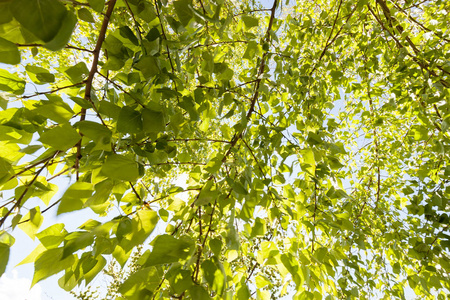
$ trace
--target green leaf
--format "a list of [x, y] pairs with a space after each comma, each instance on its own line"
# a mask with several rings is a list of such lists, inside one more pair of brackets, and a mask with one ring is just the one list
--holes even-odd
[[152, 132], [157, 133], [162, 132], [165, 130], [166, 124], [164, 118], [164, 114], [160, 111], [155, 111], [148, 109], [144, 109], [142, 112], [143, 130], [146, 132]]
[[220, 257], [222, 246], [222, 241], [216, 238], [209, 240], [209, 247], [210, 247], [212, 252], [213, 252], [215, 256]]
[[60, 125], [48, 130], [41, 134], [40, 140], [42, 143], [50, 146], [57, 150], [61, 150], [64, 151], [70, 148], [75, 146], [81, 138], [77, 131], [68, 124]]
[[36, 234], [36, 236], [44, 247], [48, 249], [55, 248], [57, 248], [61, 243], [64, 239], [64, 238], [67, 234], [67, 231], [63, 228], [66, 226], [62, 223], [57, 223]]
[[214, 290], [218, 295], [222, 295], [224, 291], [226, 280], [226, 275], [224, 272], [223, 268], [217, 258], [213, 257], [214, 258], [206, 260], [201, 264], [204, 274], [205, 278], [212, 290]]
[[6, 182], [11, 176], [12, 165], [8, 161], [1, 157], [0, 158], [0, 182]]
[[210, 300], [211, 298], [208, 293], [202, 286], [198, 285], [193, 285], [189, 290], [189, 294], [190, 292], [191, 299], [202, 300]]
[[134, 181], [140, 177], [138, 165], [135, 161], [126, 157], [121, 155], [114, 154], [108, 156], [106, 160], [101, 169], [101, 173], [106, 176], [113, 179], [128, 181]]
[[247, 300], [251, 298], [251, 295], [249, 290], [245, 282], [239, 282], [239, 283], [237, 286], [237, 294], [236, 292], [237, 298], [239, 300]]
[[312, 176], [315, 176], [315, 170], [316, 170], [314, 154], [313, 150], [310, 148], [305, 149], [301, 150], [302, 157], [303, 159], [303, 163], [301, 164], [302, 170], [308, 173]]
[[31, 209], [30, 210], [23, 218], [22, 216], [21, 222], [18, 226], [21, 230], [25, 232], [30, 238], [34, 240], [37, 232], [42, 224], [43, 220], [43, 216], [41, 214], [39, 206]]
[[150, 56], [143, 56], [134, 66], [134, 68], [140, 71], [141, 71], [142, 75], [147, 79], [149, 79], [160, 73], [160, 69], [158, 60], [156, 57]]
[[42, 244], [39, 244], [27, 257], [20, 262], [17, 266], [24, 264], [29, 264], [27, 263], [35, 262], [36, 258], [40, 256], [46, 249]]
[[97, 12], [100, 13], [102, 12], [104, 7], [105, 1], [103, 0], [88, 0], [89, 5]]
[[76, 182], [70, 186], [66, 191], [60, 200], [60, 203], [58, 207], [57, 214], [65, 213], [84, 208], [84, 204], [88, 198], [92, 195], [94, 189], [92, 184], [87, 182]]
[[123, 296], [128, 297], [125, 299], [135, 300], [148, 299], [152, 294], [150, 291], [154, 290], [159, 284], [161, 280], [161, 276], [155, 267], [149, 267], [140, 270], [134, 273], [125, 280], [119, 287], [119, 291]]
[[139, 210], [136, 214], [131, 221], [131, 232], [125, 234], [120, 242], [120, 244], [124, 250], [128, 252], [136, 246], [142, 244], [148, 237], [151, 233], [155, 227], [159, 219], [158, 215], [155, 211], [147, 210]]
[[46, 278], [70, 267], [75, 261], [75, 257], [72, 255], [67, 257], [63, 259], [63, 248], [55, 248], [47, 250], [38, 256], [34, 264], [35, 270], [31, 286], [33, 286], [40, 281]]
[[259, 25], [259, 19], [251, 16], [244, 15], [243, 17], [242, 15], [242, 19], [247, 29], [249, 29], [253, 27], [255, 27]]
[[14, 0], [2, 0], [4, 1], [0, 1], [0, 24], [10, 23], [13, 19], [13, 15], [11, 13], [9, 9], [9, 7], [10, 3]]
[[67, 11], [62, 3], [57, 0], [14, 0], [10, 6], [10, 10], [16, 20], [25, 28], [41, 40], [47, 43], [54, 39], [58, 33], [67, 15]]
[[51, 41], [46, 43], [44, 46], [48, 49], [54, 51], [60, 50], [61, 49], [65, 47], [69, 41], [74, 30], [77, 22], [77, 18], [74, 13], [70, 12], [68, 12], [66, 16], [63, 20], [60, 28], [57, 34]]
[[101, 124], [95, 122], [89, 121], [81, 121], [76, 124], [81, 133], [85, 136], [93, 140], [96, 144], [93, 150], [102, 150], [111, 151], [111, 142], [112, 132], [108, 128]]
[[69, 121], [73, 116], [75, 114], [73, 110], [61, 98], [55, 95], [47, 95], [49, 101], [41, 101], [36, 107], [36, 112], [41, 115], [58, 123], [65, 123]]
[[82, 82], [88, 75], [89, 74], [89, 70], [84, 62], [80, 62], [80, 63], [70, 67], [63, 72], [70, 78], [73, 84]]
[[175, 9], [175, 13], [176, 13], [182, 25], [186, 27], [189, 23], [189, 22], [193, 17], [193, 13], [190, 7], [192, 7], [192, 1], [190, 0], [177, 0], [179, 1], [174, 1], [173, 4]]
[[86, 8], [82, 8], [78, 10], [77, 15], [78, 13], [78, 18], [84, 21], [91, 23], [95, 23], [95, 20], [93, 16], [90, 11]]
[[8, 264], [10, 251], [10, 246], [3, 243], [0, 243], [0, 277], [5, 272], [7, 264]]
[[125, 38], [132, 42], [133, 44], [137, 46], [139, 45], [139, 41], [137, 37], [136, 37], [131, 29], [127, 26], [124, 26], [119, 28], [120, 35]]
[[178, 105], [187, 111], [189, 114], [191, 121], [198, 121], [199, 119], [199, 114], [196, 109], [195, 107], [195, 103], [192, 97], [186, 97], [186, 95]]
[[15, 242], [15, 241], [14, 237], [5, 231], [0, 231], [0, 276], [4, 273], [9, 260], [10, 248]]
[[254, 41], [250, 41], [247, 45], [247, 47], [243, 57], [244, 58], [250, 61], [254, 61], [255, 59], [255, 57], [259, 57], [260, 56], [262, 51], [260, 46], [255, 42]]
[[142, 120], [141, 117], [141, 113], [127, 106], [124, 106], [120, 111], [117, 124], [117, 130], [122, 133], [138, 133], [142, 132], [143, 128]]
[[148, 258], [145, 264], [147, 266], [152, 266], [169, 263], [175, 262], [186, 259], [190, 255], [194, 249], [194, 244], [192, 240], [188, 237], [183, 237], [178, 239], [170, 235], [159, 235], [153, 243], [153, 249]]
[[0, 63], [10, 64], [12, 65], [19, 64], [21, 60], [20, 52], [17, 46], [13, 43], [7, 40], [0, 37]]
[[107, 260], [101, 255], [98, 256], [94, 258], [95, 264], [90, 270], [84, 273], [84, 277], [86, 285], [88, 285], [105, 267], [107, 263]]
[[255, 279], [256, 287], [259, 289], [263, 288], [268, 285], [270, 286], [271, 284], [270, 280], [265, 276], [260, 274], [258, 275], [257, 275]]
[[20, 95], [24, 93], [25, 89], [26, 82], [20, 78], [15, 75], [14, 75], [3, 69], [0, 69], [0, 90], [13, 93], [13, 94]]
[[92, 232], [82, 231], [75, 231], [77, 232], [72, 232], [65, 236], [65, 239], [63, 249], [63, 255], [62, 257], [63, 259], [67, 257], [77, 251], [93, 244], [94, 240], [94, 235]]
[[232, 185], [234, 191], [242, 195], [248, 195], [248, 192], [240, 182], [236, 181], [234, 181]]
[[55, 81], [55, 76], [46, 69], [38, 66], [31, 65], [27, 65], [25, 68], [32, 81], [37, 84], [42, 84], [51, 83]]

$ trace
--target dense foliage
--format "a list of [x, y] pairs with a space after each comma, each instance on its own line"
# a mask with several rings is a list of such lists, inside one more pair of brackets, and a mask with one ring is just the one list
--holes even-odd
[[[144, 253], [134, 262], [132, 272], [114, 291], [125, 299], [268, 299], [286, 296], [301, 299], [359, 299], [421, 297], [444, 299], [450, 292], [449, 166], [450, 136], [450, 1], [388, 0], [315, 0], [266, 2], [220, 0], [0, 0], [0, 107], [0, 187], [4, 196], [0, 204], [0, 275], [5, 271], [10, 251], [14, 251], [14, 234], [19, 229], [42, 243], [23, 262], [35, 264], [34, 283], [60, 272], [59, 286], [69, 291], [78, 285], [88, 285], [113, 259], [123, 267], [134, 250], [144, 243]], [[68, 232], [62, 223], [41, 229], [45, 215], [68, 213], [86, 208], [101, 216], [109, 216], [109, 221], [81, 220], [77, 231]], [[155, 228], [164, 228], [166, 234], [150, 235]], [[62, 197], [54, 197], [58, 189], [65, 191]], [[176, 183], [187, 176], [186, 185]]]

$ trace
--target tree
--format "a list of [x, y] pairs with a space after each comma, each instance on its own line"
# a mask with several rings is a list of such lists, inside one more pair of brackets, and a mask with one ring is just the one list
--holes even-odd
[[[61, 272], [60, 286], [67, 290], [91, 282], [111, 258], [124, 267], [133, 250], [145, 243], [146, 250], [136, 262], [130, 276], [117, 289], [125, 299], [275, 299], [291, 293], [295, 299], [402, 298], [413, 293], [422, 297], [443, 299], [450, 293], [449, 166], [450, 38], [450, 1], [386, 0], [284, 1], [182, 0], [1, 0], [0, 5], [0, 62], [9, 65], [0, 70], [1, 109], [0, 114], [0, 187], [5, 196], [0, 208], [0, 274], [4, 273], [17, 229], [42, 243], [25, 261], [35, 263], [34, 283]], [[40, 229], [43, 218], [52, 213], [63, 214], [87, 208], [98, 214], [110, 216], [109, 221], [81, 220], [77, 231], [67, 232], [63, 223]], [[176, 179], [187, 175], [186, 186], [180, 187]], [[167, 233], [149, 236], [157, 226]], [[61, 198], [54, 197], [58, 189], [67, 189]]]

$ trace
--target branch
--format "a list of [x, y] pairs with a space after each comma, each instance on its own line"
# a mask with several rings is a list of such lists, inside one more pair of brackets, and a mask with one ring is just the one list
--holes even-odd
[[[255, 81], [254, 89], [254, 93], [251, 102], [250, 107], [246, 115], [247, 123], [250, 118], [254, 110], [255, 105], [257, 100], [259, 96], [259, 89], [261, 81], [262, 80], [261, 75], [263, 74], [266, 63], [266, 58], [268, 54], [268, 50], [262, 56], [260, 65], [258, 70], [257, 77]], [[270, 34], [275, 16], [276, 7], [279, 0], [274, 0], [273, 5], [271, 9], [271, 14], [264, 42], [269, 43], [272, 36]], [[232, 151], [237, 142], [241, 139], [243, 134], [243, 129], [239, 133], [235, 133], [233, 137], [230, 142], [230, 146], [223, 158], [221, 162], [225, 162], [228, 156]]]
[[134, 186], [130, 181], [129, 183], [134, 193], [138, 199], [141, 203], [144, 203], [143, 199], [141, 197], [134, 187]]
[[145, 105], [141, 103], [138, 99], [127, 91], [121, 86], [112, 80], [110, 79], [106, 76], [99, 72], [97, 72], [98, 74], [110, 83], [114, 85], [115, 87], [119, 89], [124, 93], [131, 97], [135, 102], [144, 108], [145, 108]]
[[33, 168], [42, 163], [47, 162], [52, 159], [58, 154], [62, 151], [57, 150], [55, 153], [48, 157], [40, 160], [32, 164], [25, 167], [20, 171], [16, 173], [8, 179], [8, 181], [12, 179], [17, 177], [27, 171]]
[[144, 204], [150, 204], [164, 199], [168, 197], [172, 194], [178, 193], [182, 193], [190, 191], [198, 191], [202, 189], [198, 188], [189, 188], [187, 189], [182, 191], [178, 191], [170, 192], [166, 195], [163, 196], [159, 198], [157, 198], [147, 202], [144, 202]]
[[[159, 10], [157, 1], [155, 0], [154, 4], [156, 9], [157, 17], [158, 17], [164, 40], [167, 41], [167, 38], [162, 21]], [[173, 74], [175, 71], [174, 66], [172, 61], [168, 45], [165, 43], [167, 53], [168, 57], [171, 67]]]
[[165, 163], [147, 164], [144, 165], [147, 166], [151, 166], [168, 165], [206, 165], [206, 163], [192, 162], [165, 162]]
[[43, 92], [38, 92], [32, 95], [22, 96], [22, 99], [26, 99], [38, 96], [40, 95], [51, 94], [64, 89], [75, 87], [85, 84], [87, 82], [83, 81], [85, 82], [76, 83], [71, 85], [61, 87], [51, 90]]
[[315, 243], [315, 239], [316, 235], [315, 234], [316, 220], [317, 202], [317, 184], [315, 180], [314, 183], [314, 204], [313, 221], [313, 228], [312, 239], [311, 254], [313, 254], [315, 249], [314, 247]]
[[[330, 40], [331, 37], [335, 27], [339, 15], [340, 9], [342, 2], [342, 0], [339, 2], [338, 11], [336, 17], [334, 21], [332, 29], [326, 43], [324, 48], [317, 62], [314, 66], [312, 70], [310, 72], [309, 76], [313, 75], [312, 74], [316, 69], [319, 63], [324, 56], [329, 47], [330, 46], [334, 43], [337, 38], [342, 30], [344, 26], [344, 25], [340, 27], [340, 28], [334, 37]], [[356, 4], [354, 8], [351, 12], [347, 17], [345, 22], [346, 24], [356, 10], [357, 6]]]
[[[91, 53], [94, 53], [94, 51], [89, 49], [79, 47], [70, 45], [67, 45], [63, 48], [67, 49], [71, 49], [76, 50], [83, 51]], [[28, 44], [20, 44], [16, 43], [16, 46], [19, 47], [45, 47], [45, 45], [41, 44], [34, 43]]]
[[[100, 30], [98, 39], [94, 50], [93, 51], [94, 56], [92, 65], [87, 79], [86, 80], [86, 85], [84, 98], [90, 102], [93, 106], [93, 108], [96, 112], [103, 124], [106, 126], [99, 114], [91, 98], [91, 95], [93, 80], [98, 68], [99, 57], [102, 45], [105, 39], [106, 33], [108, 26], [116, 1], [117, 0], [109, 0], [107, 11], [104, 17], [102, 25]], [[76, 179], [78, 182], [79, 176], [79, 163], [82, 156], [81, 153], [81, 146], [82, 140], [81, 138], [76, 146], [77, 148], [77, 152], [75, 165], [76, 171]], [[80, 121], [84, 121], [86, 116], [86, 109], [82, 107], [81, 112]]]
[[396, 3], [394, 2], [392, 2], [397, 8], [398, 9], [404, 13], [407, 17], [409, 19], [414, 23], [424, 30], [424, 31], [431, 32], [438, 37], [443, 40], [447, 42], [450, 42], [450, 40], [443, 37], [434, 31], [430, 29], [421, 23], [419, 22]]
[[[382, 9], [383, 13], [385, 17], [388, 21], [390, 26], [393, 30], [397, 29], [398, 32], [403, 35], [404, 30], [402, 26], [400, 25], [395, 26], [395, 29], [393, 23], [397, 21], [393, 18], [387, 5], [383, 0], [377, 0], [376, 2]], [[420, 59], [416, 56], [412, 55], [409, 51], [406, 51], [407, 55], [411, 57], [422, 69], [427, 71], [427, 72], [435, 77], [439, 77], [434, 71], [429, 69], [430, 65], [427, 60]], [[387, 31], [391, 37], [395, 40], [398, 48], [405, 48], [395, 36], [394, 33], [387, 29], [383, 22], [376, 15], [369, 5], [367, 5], [369, 10], [383, 29]], [[416, 55], [420, 52], [416, 46], [409, 37], [407, 34], [405, 38], [408, 43], [413, 50]], [[449, 87], [450, 85], [445, 79], [439, 78], [439, 80], [445, 87]], [[450, 74], [450, 72], [447, 71], [440, 66], [435, 66], [444, 73]]]

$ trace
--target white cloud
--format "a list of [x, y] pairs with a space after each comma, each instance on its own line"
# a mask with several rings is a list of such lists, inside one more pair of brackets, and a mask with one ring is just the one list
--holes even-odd
[[31, 280], [24, 278], [19, 278], [16, 270], [12, 270], [12, 278], [4, 274], [0, 279], [0, 299], [5, 300], [41, 300], [41, 287], [37, 283], [30, 291]]

